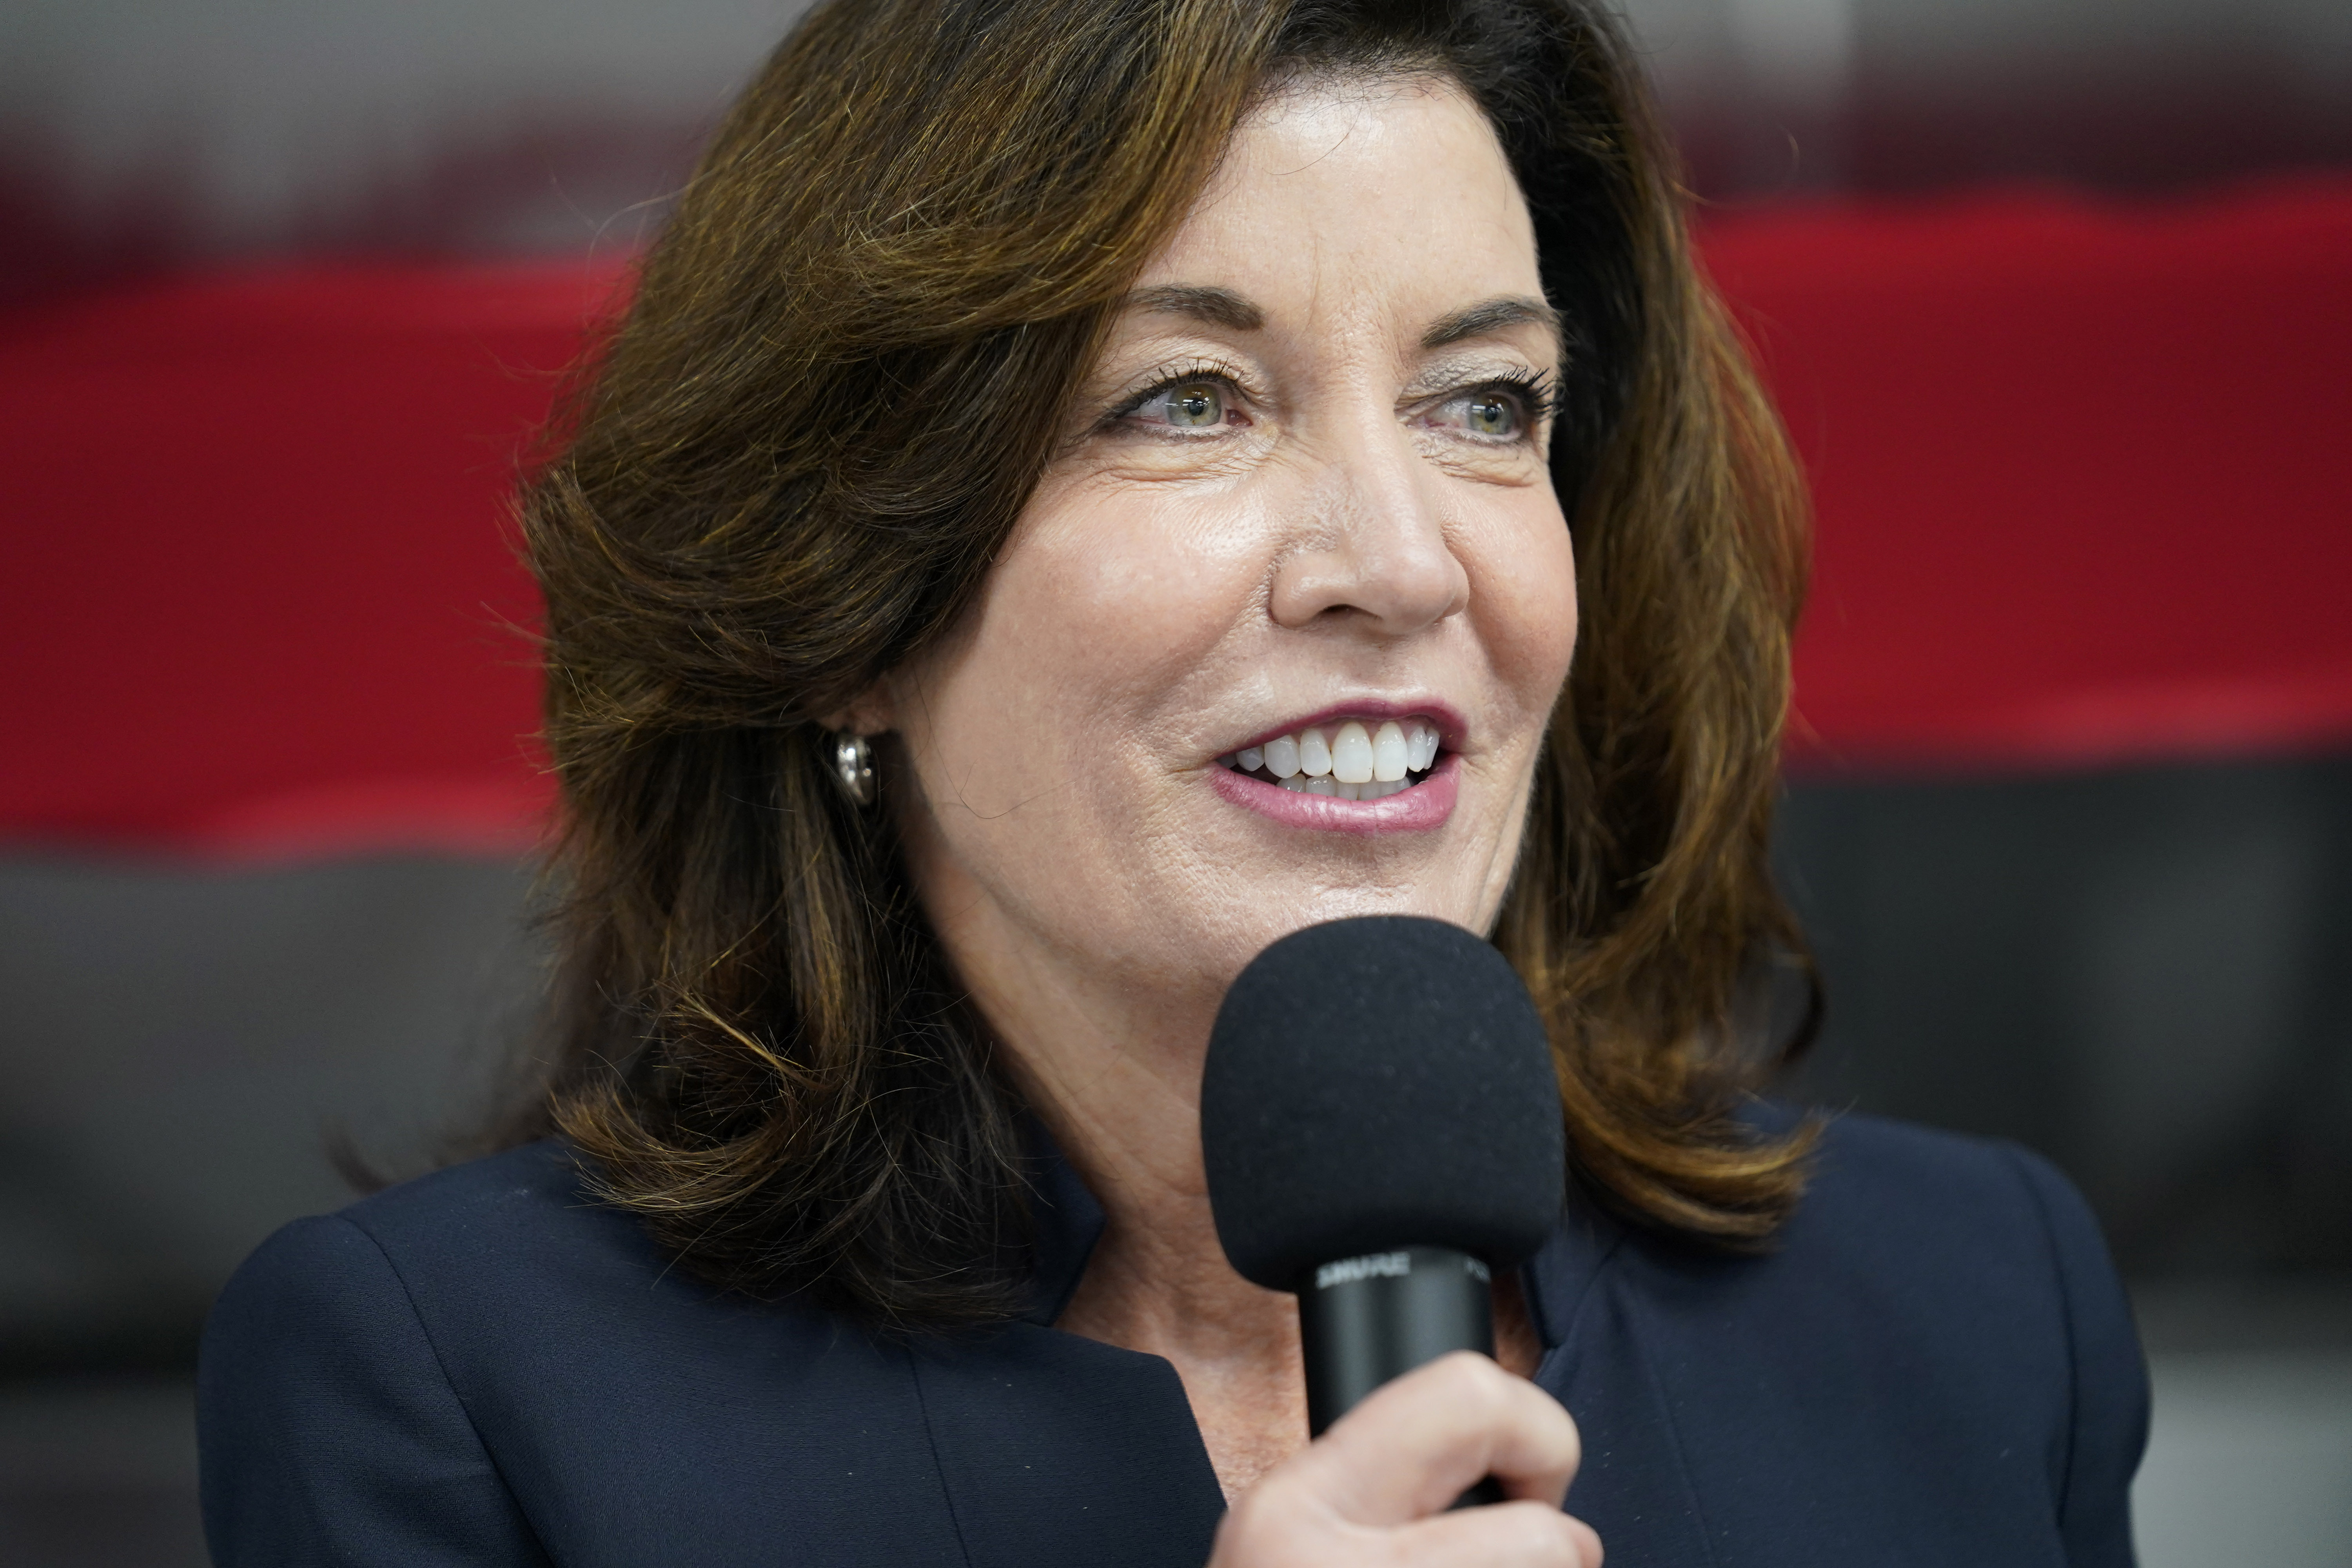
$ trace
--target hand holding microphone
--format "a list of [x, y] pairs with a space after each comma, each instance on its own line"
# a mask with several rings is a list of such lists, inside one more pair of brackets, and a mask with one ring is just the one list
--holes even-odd
[[[1602, 1546], [1591, 1529], [1559, 1510], [1580, 1457], [1576, 1428], [1565, 1411], [1543, 1391], [1482, 1357], [1458, 1352], [1402, 1375], [1369, 1396], [1303, 1452], [1275, 1469], [1236, 1503], [1219, 1527], [1212, 1568], [1602, 1568]], [[1481, 1475], [1496, 1478], [1507, 1500], [1489, 1506], [1449, 1509], [1449, 1501]]]
[[1558, 1511], [1579, 1457], [1574, 1424], [1549, 1395], [1492, 1363], [1491, 1271], [1521, 1264], [1550, 1232], [1563, 1198], [1565, 1155], [1556, 1083], [1541, 1022], [1508, 963], [1486, 942], [1438, 921], [1381, 915], [1312, 926], [1271, 945], [1233, 984], [1213, 1030], [1201, 1098], [1204, 1160], [1218, 1236], [1234, 1269], [1261, 1286], [1297, 1292], [1313, 1445], [1243, 1498], [1221, 1529], [1212, 1568], [1332, 1563], [1541, 1563], [1598, 1568], [1601, 1544], [1589, 1528]]

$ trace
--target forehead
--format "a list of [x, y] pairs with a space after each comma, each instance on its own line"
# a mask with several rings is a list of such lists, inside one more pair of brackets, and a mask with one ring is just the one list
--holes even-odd
[[1199, 203], [1139, 281], [1217, 283], [1277, 306], [1333, 287], [1394, 297], [1397, 304], [1435, 289], [1448, 297], [1483, 293], [1540, 294], [1532, 222], [1501, 146], [1484, 115], [1460, 88], [1442, 78], [1309, 78], [1276, 89], [1245, 117]]

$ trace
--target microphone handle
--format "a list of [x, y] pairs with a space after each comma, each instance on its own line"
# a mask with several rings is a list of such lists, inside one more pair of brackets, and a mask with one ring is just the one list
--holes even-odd
[[[1300, 1322], [1311, 1435], [1318, 1436], [1362, 1398], [1395, 1377], [1456, 1350], [1494, 1354], [1491, 1271], [1480, 1258], [1449, 1248], [1412, 1247], [1339, 1260], [1318, 1268], [1299, 1291]], [[1502, 1500], [1499, 1486], [1489, 1477], [1476, 1483], [1451, 1506], [1457, 1508]]]

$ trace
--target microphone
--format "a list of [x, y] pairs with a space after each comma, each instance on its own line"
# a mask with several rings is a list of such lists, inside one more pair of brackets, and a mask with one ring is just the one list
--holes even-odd
[[[1411, 916], [1368, 916], [1314, 925], [1275, 942], [1242, 971], [1221, 1005], [1207, 1051], [1200, 1107], [1206, 1176], [1217, 1235], [1234, 1268], [1257, 1285], [1298, 1294], [1310, 1427], [1316, 1436], [1381, 1384], [1456, 1349], [1493, 1354], [1491, 1274], [1529, 1258], [1556, 1223], [1565, 1194], [1565, 1145], [1557, 1080], [1543, 1025], [1517, 976], [1493, 945], [1450, 923]], [[1461, 1502], [1499, 1500], [1491, 1479], [1466, 1493]]]

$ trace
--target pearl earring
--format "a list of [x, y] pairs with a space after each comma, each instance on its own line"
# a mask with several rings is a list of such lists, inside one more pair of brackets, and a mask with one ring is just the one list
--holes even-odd
[[858, 807], [872, 805], [876, 794], [871, 749], [866, 737], [846, 731], [836, 731], [832, 734], [832, 761], [836, 781], [847, 797]]

